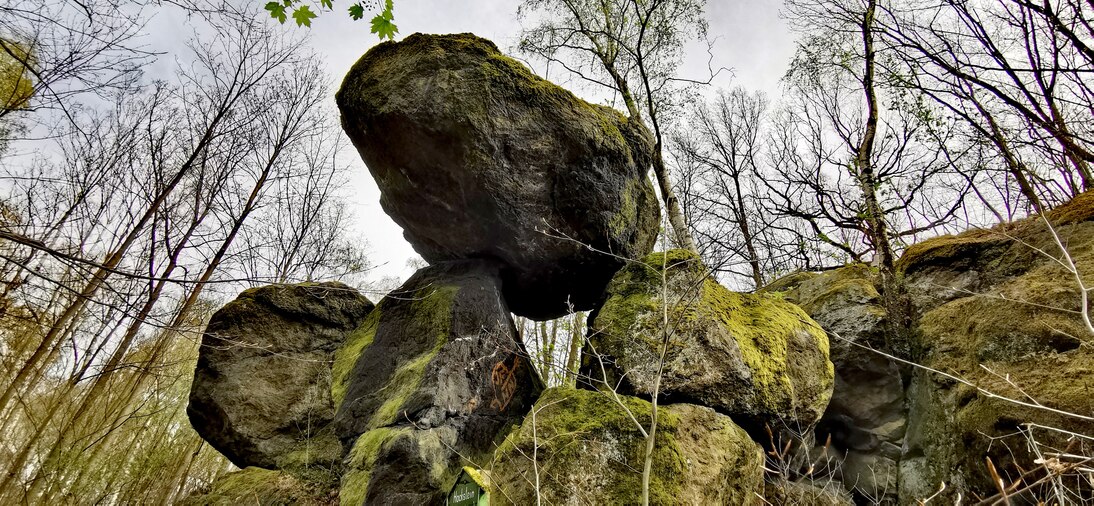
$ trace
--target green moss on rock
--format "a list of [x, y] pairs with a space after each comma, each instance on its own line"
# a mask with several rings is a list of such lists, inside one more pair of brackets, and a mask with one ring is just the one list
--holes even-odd
[[[540, 493], [546, 502], [564, 502], [576, 499], [578, 503], [603, 504], [635, 504], [639, 502], [646, 442], [635, 421], [649, 427], [651, 403], [632, 397], [618, 396], [618, 403], [607, 393], [564, 388], [546, 390], [534, 408], [535, 416], [528, 416], [519, 429], [514, 430], [499, 448], [490, 472], [492, 499], [503, 504], [525, 504], [535, 499], [535, 468], [539, 469]], [[754, 500], [754, 492], [762, 485], [762, 456], [759, 447], [728, 418], [709, 409], [690, 405], [676, 404], [661, 407], [653, 459], [650, 488], [650, 504], [747, 504]], [[533, 454], [537, 465], [532, 465]]]
[[[819, 419], [831, 395], [834, 372], [830, 361], [827, 334], [797, 306], [770, 294], [742, 294], [729, 291], [711, 278], [695, 254], [681, 249], [648, 255], [641, 263], [630, 264], [617, 274], [608, 288], [608, 299], [593, 318], [590, 333], [591, 348], [585, 353], [584, 371], [598, 379], [599, 363], [592, 351], [611, 358], [606, 385], [621, 381], [626, 394], [649, 396], [657, 374], [661, 373], [661, 395], [697, 400], [747, 424], [761, 436], [764, 423], [805, 427]], [[664, 371], [658, 369], [657, 358], [666, 339], [668, 344]], [[667, 309], [668, 327], [664, 323]]]
[[422, 381], [426, 368], [448, 341], [452, 314], [452, 304], [458, 288], [454, 286], [436, 286], [421, 290], [413, 295], [415, 299], [412, 305], [411, 313], [419, 322], [410, 324], [417, 328], [428, 329], [434, 333], [434, 346], [416, 357], [401, 364], [395, 371], [388, 382], [378, 390], [386, 399], [373, 415], [368, 424], [370, 429], [386, 426], [396, 422], [403, 406], [418, 389]]
[[372, 469], [384, 445], [402, 433], [411, 430], [407, 428], [379, 428], [371, 430], [360, 436], [354, 444], [347, 458], [347, 470], [342, 477], [339, 498], [342, 505], [359, 505], [364, 503], [367, 493]]
[[180, 502], [181, 506], [237, 506], [241, 504], [260, 504], [264, 506], [322, 506], [335, 504], [332, 482], [328, 480], [309, 481], [287, 472], [249, 467], [242, 470], [226, 474], [215, 480], [208, 490], [193, 494]]
[[276, 458], [276, 465], [278, 469], [287, 470], [305, 470], [316, 467], [325, 468], [341, 459], [343, 451], [342, 445], [335, 435], [331, 427], [318, 428], [312, 436], [297, 442], [293, 450], [281, 455]]
[[[1038, 478], [1037, 454], [1029, 449], [1033, 440], [1043, 449], [1072, 447], [1072, 452], [1090, 454], [1094, 446], [1068, 434], [1094, 434], [1094, 423], [1082, 418], [1094, 412], [1094, 354], [1090, 345], [1093, 339], [1079, 315], [1080, 295], [1075, 278], [1049, 255], [1060, 255], [1059, 249], [1040, 215], [1013, 223], [930, 240], [911, 248], [902, 263], [906, 280], [930, 296], [945, 292], [950, 280], [969, 279], [939, 301], [923, 297], [917, 328], [924, 365], [964, 379], [969, 385], [923, 371], [915, 374], [909, 393], [910, 419], [905, 446], [908, 457], [902, 460], [900, 490], [910, 496], [933, 494], [940, 482], [948, 483], [945, 500], [953, 500], [957, 494], [988, 496], [997, 492], [983, 459], [990, 457], [998, 473], [1009, 481], [1032, 470], [1023, 479], [1034, 483]], [[1094, 273], [1094, 194], [1087, 193], [1046, 214], [1082, 273]], [[1050, 410], [1012, 402], [1007, 399], [1041, 404]], [[1058, 411], [1077, 413], [1080, 417], [1069, 416]]]
[[331, 392], [336, 412], [345, 398], [350, 373], [365, 348], [372, 344], [382, 316], [381, 302], [369, 314], [362, 325], [350, 334], [343, 346], [335, 352], [332, 367], [332, 379]]

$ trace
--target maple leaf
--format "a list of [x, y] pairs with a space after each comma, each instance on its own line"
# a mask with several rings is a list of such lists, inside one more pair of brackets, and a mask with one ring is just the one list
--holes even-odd
[[271, 1], [265, 5], [265, 10], [269, 11], [271, 16], [276, 19], [281, 23], [285, 23], [286, 19], [285, 6], [280, 2], [275, 1]]
[[315, 18], [316, 14], [310, 10], [310, 8], [306, 5], [302, 5], [294, 10], [292, 14], [293, 19], [295, 20], [298, 26], [310, 27], [311, 19]]

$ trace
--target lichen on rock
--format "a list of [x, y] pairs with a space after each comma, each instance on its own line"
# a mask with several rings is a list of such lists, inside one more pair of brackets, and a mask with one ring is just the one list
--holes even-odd
[[501, 291], [498, 264], [488, 260], [443, 262], [421, 269], [402, 286], [383, 299], [339, 357], [342, 364], [354, 362], [340, 383], [343, 390], [336, 419], [340, 437], [350, 448], [340, 494], [346, 504], [376, 503], [423, 504], [440, 502], [468, 459], [486, 459], [508, 427], [519, 422], [542, 388], [519, 340]]
[[[567, 388], [553, 388], [545, 391], [529, 416], [501, 444], [489, 469], [492, 500], [504, 504], [529, 504], [539, 495], [547, 504], [638, 504], [641, 496], [641, 479], [646, 443], [636, 424], [650, 425], [651, 403], [632, 397], [619, 395], [617, 403], [609, 393]], [[650, 486], [650, 504], [749, 504], [758, 502], [755, 494], [762, 490], [762, 452], [743, 430], [726, 417], [708, 408], [686, 404], [660, 406], [658, 430], [654, 448]]]
[[[732, 293], [712, 279], [696, 255], [681, 249], [651, 255], [622, 269], [609, 285], [606, 302], [590, 319], [590, 343], [583, 356], [583, 370], [597, 386], [620, 384], [622, 393], [650, 397], [655, 379], [660, 375], [660, 395], [667, 399], [680, 399], [708, 406], [731, 416], [761, 439], [766, 424], [777, 430], [787, 426], [802, 431], [817, 421], [826, 407], [832, 390], [833, 370], [828, 357], [828, 340], [823, 330], [799, 308], [773, 295]], [[659, 366], [660, 349], [666, 338], [668, 343], [663, 371]]]

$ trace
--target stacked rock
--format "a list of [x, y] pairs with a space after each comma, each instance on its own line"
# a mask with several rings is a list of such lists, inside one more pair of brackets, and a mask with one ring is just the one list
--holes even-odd
[[624, 258], [638, 258], [650, 252], [659, 229], [659, 206], [646, 174], [652, 155], [652, 136], [640, 122], [629, 120], [613, 109], [584, 102], [566, 90], [536, 76], [518, 62], [501, 54], [493, 43], [469, 34], [440, 36], [415, 34], [398, 43], [382, 43], [365, 54], [351, 69], [337, 95], [344, 127], [380, 187], [382, 208], [403, 228], [405, 238], [428, 263], [460, 259], [497, 259], [506, 300], [514, 313], [536, 319], [550, 319], [574, 310], [591, 310]]
[[[299, 479], [301, 470], [328, 469], [341, 504], [439, 504], [467, 466], [489, 468], [474, 481], [489, 484], [495, 501], [524, 504], [538, 497], [550, 502], [568, 502], [576, 490], [592, 503], [632, 502], [639, 491], [655, 397], [661, 402], [648, 490], [654, 503], [749, 503], [763, 487], [763, 454], [758, 443], [762, 426], [815, 424], [831, 395], [832, 372], [824, 333], [798, 308], [770, 297], [735, 294], [716, 284], [694, 254], [678, 251], [649, 255], [659, 231], [659, 206], [647, 174], [654, 146], [647, 128], [610, 108], [587, 103], [501, 54], [491, 42], [471, 35], [415, 35], [371, 48], [351, 69], [336, 97], [345, 129], [377, 182], [384, 210], [403, 228], [405, 237], [429, 264], [374, 306], [341, 285], [316, 285], [339, 294], [319, 298], [312, 287], [268, 287], [244, 294], [215, 315], [205, 336], [189, 412], [197, 432], [237, 463], [285, 471]], [[594, 310], [583, 361], [584, 390], [543, 388], [514, 327], [511, 313], [542, 321], [577, 310]], [[246, 389], [252, 373], [323, 391], [302, 419], [298, 388], [279, 392], [274, 380], [255, 392]], [[286, 340], [310, 329], [332, 338], [304, 344], [308, 366], [284, 363]], [[288, 291], [299, 297], [245, 316], [259, 293]], [[238, 351], [224, 352], [260, 328], [264, 337]], [[213, 486], [218, 498], [231, 496], [230, 487]], [[331, 306], [304, 310], [286, 309], [326, 303]], [[266, 490], [255, 497], [277, 496], [277, 490]], [[661, 317], [671, 315], [671, 332]]]
[[504, 429], [521, 419], [542, 390], [517, 335], [509, 312], [541, 319], [592, 307], [623, 260], [650, 252], [658, 230], [658, 205], [646, 173], [652, 144], [648, 130], [609, 108], [590, 104], [536, 76], [484, 39], [467, 35], [412, 35], [401, 42], [379, 44], [353, 66], [336, 97], [344, 127], [377, 182], [384, 210], [403, 228], [405, 237], [430, 264], [383, 301], [335, 359], [333, 384], [339, 437], [352, 446], [341, 488], [343, 502], [426, 504], [440, 501], [464, 464], [488, 461]]

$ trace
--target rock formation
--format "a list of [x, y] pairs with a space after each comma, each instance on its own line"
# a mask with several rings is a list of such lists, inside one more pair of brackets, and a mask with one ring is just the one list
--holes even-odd
[[373, 308], [373, 304], [356, 291], [340, 283], [330, 283], [266, 286], [245, 291], [213, 315], [203, 338], [187, 411], [192, 425], [206, 441], [240, 467], [255, 466], [270, 468], [334, 463], [341, 458], [341, 447], [330, 425], [335, 413], [330, 393], [330, 365], [335, 351]]
[[860, 501], [895, 501], [897, 497], [900, 454], [907, 422], [904, 403], [904, 386], [900, 369], [896, 362], [859, 345], [877, 349], [885, 348], [886, 316], [877, 287], [876, 272], [867, 266], [856, 264], [823, 273], [800, 273], [780, 279], [763, 289], [764, 293], [779, 294], [788, 301], [796, 303], [830, 334], [830, 354], [835, 370], [835, 385], [829, 405], [816, 429], [817, 439], [822, 443], [830, 438], [838, 465], [833, 471]]
[[222, 506], [240, 504], [258, 504], [264, 506], [330, 506], [337, 504], [336, 497], [331, 496], [336, 487], [330, 476], [321, 476], [314, 472], [302, 477], [292, 472], [250, 467], [241, 470], [225, 474], [213, 482], [203, 493], [190, 496], [180, 501], [179, 506]]
[[[758, 440], [765, 439], [765, 426], [776, 431], [786, 428], [798, 431], [806, 430], [819, 420], [831, 396], [833, 373], [828, 357], [828, 340], [823, 330], [796, 306], [772, 296], [734, 293], [716, 283], [694, 253], [675, 249], [667, 253], [656, 253], [628, 265], [613, 279], [603, 306], [590, 317], [590, 346], [583, 358], [583, 371], [599, 386], [619, 384], [621, 393], [649, 397], [659, 376], [661, 397], [710, 406], [749, 429]], [[661, 369], [659, 356], [666, 329], [666, 317], [670, 343]]]
[[[629, 411], [624, 411], [614, 398], [600, 392], [554, 387], [545, 392], [536, 405], [534, 418], [530, 416], [501, 444], [489, 476], [495, 486], [491, 496], [503, 504], [535, 504], [537, 499], [536, 488], [538, 483], [539, 499], [546, 504], [637, 504], [641, 495], [641, 480], [646, 441], [638, 432], [636, 421], [649, 424], [651, 403], [622, 395], [617, 401], [626, 405]], [[762, 490], [763, 458], [760, 447], [727, 417], [708, 408], [687, 404], [661, 406], [650, 483], [650, 504], [757, 504], [756, 493]]]
[[[909, 423], [901, 464], [900, 491], [902, 499], [932, 495], [943, 481], [949, 485], [942, 497], [989, 497], [999, 493], [985, 459], [990, 457], [994, 470], [1008, 485], [1022, 478], [1023, 484], [1034, 484], [1045, 474], [1038, 462], [1064, 470], [1075, 460], [1032, 451], [1091, 456], [1094, 442], [1072, 434], [1094, 435], [1094, 349], [1089, 345], [1094, 338], [1086, 328], [1079, 313], [1081, 297], [1075, 277], [1058, 260], [1062, 253], [1043, 219], [1036, 216], [1018, 222], [932, 239], [909, 248], [897, 265], [910, 286], [922, 316], [917, 323], [917, 360], [925, 366], [952, 374], [948, 377], [920, 369], [915, 372], [908, 391]], [[1046, 214], [1081, 273], [1094, 272], [1094, 193], [1089, 192]], [[1070, 498], [1094, 497], [1094, 486], [1077, 481], [1068, 485]], [[1044, 488], [1034, 487], [1011, 499], [1023, 503], [1045, 497]]]
[[541, 388], [516, 332], [501, 290], [498, 263], [481, 260], [443, 262], [419, 270], [404, 285], [381, 300], [363, 325], [350, 337], [335, 359], [333, 383], [339, 437], [352, 444], [349, 469], [342, 482], [342, 500], [348, 504], [370, 503], [425, 504], [439, 502], [463, 466], [460, 457], [477, 461], [487, 458], [503, 429], [520, 421], [539, 394]]
[[[271, 286], [246, 291], [214, 315], [203, 341], [188, 412], [201, 436], [245, 469], [222, 477], [189, 504], [221, 504], [243, 500], [271, 504], [440, 504], [465, 469], [495, 502], [631, 503], [638, 499], [655, 383], [658, 390], [658, 430], [654, 441], [650, 492], [653, 503], [738, 504], [912, 504], [947, 487], [935, 501], [990, 498], [998, 492], [994, 473], [1014, 490], [1013, 500], [1031, 502], [1052, 473], [1078, 469], [1069, 454], [1090, 454], [1094, 425], [1094, 339], [1081, 319], [1079, 287], [1045, 224], [1037, 218], [930, 240], [909, 248], [897, 264], [915, 314], [890, 317], [872, 268], [862, 265], [785, 277], [752, 295], [731, 292], [715, 281], [693, 252], [648, 253], [657, 232], [657, 205], [645, 173], [651, 154], [648, 131], [607, 108], [587, 104], [500, 54], [492, 43], [470, 35], [414, 35], [399, 43], [380, 43], [357, 63], [337, 96], [346, 129], [381, 187], [383, 205], [430, 264], [375, 306], [340, 283]], [[592, 309], [579, 387], [544, 390], [511, 321], [510, 311], [540, 319], [571, 309]], [[1094, 192], [1048, 214], [1082, 273], [1094, 271]], [[1094, 498], [1094, 486], [1076, 484], [1073, 496]], [[899, 349], [903, 363], [877, 352]]]
[[647, 128], [609, 108], [584, 102], [567, 91], [530, 73], [523, 65], [501, 54], [492, 42], [470, 35], [414, 35], [399, 42], [381, 43], [367, 52], [351, 69], [336, 97], [345, 129], [380, 187], [382, 208], [403, 228], [405, 237], [428, 262], [470, 258], [499, 258], [507, 302], [514, 313], [542, 320], [593, 307], [623, 258], [636, 258], [649, 253], [659, 229], [659, 207], [647, 175], [653, 142]]

